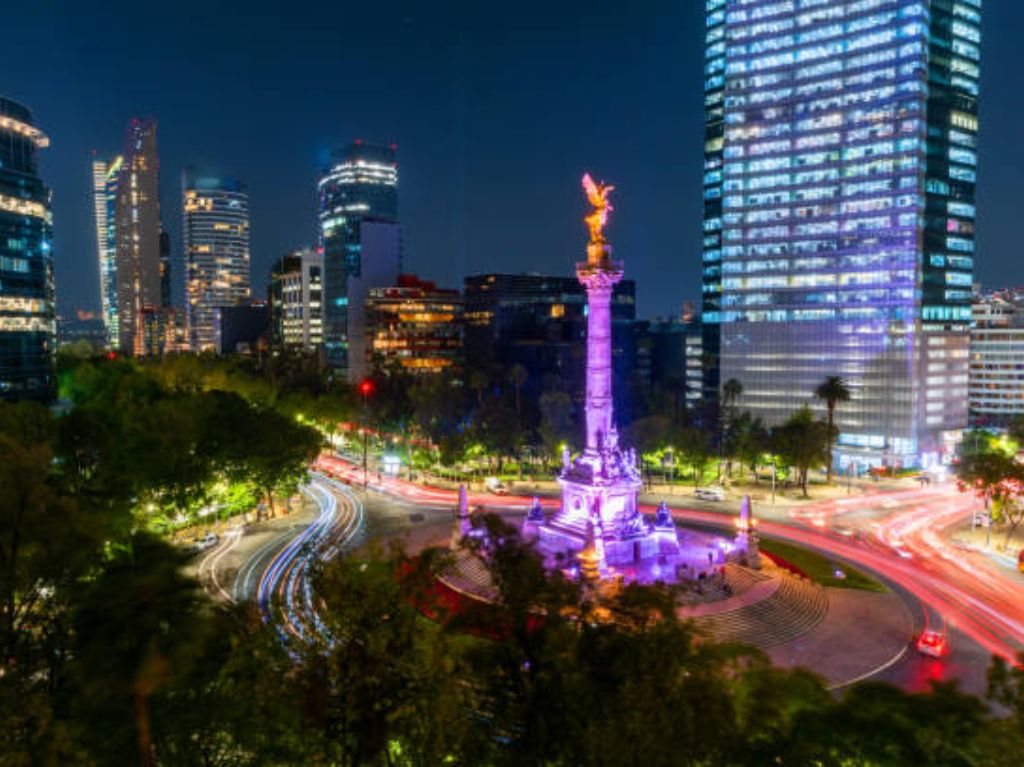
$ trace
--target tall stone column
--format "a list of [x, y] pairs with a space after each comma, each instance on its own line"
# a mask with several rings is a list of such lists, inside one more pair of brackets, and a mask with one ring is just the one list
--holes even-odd
[[577, 277], [587, 292], [588, 308], [586, 389], [585, 413], [586, 427], [585, 452], [596, 453], [607, 447], [614, 447], [608, 443], [613, 426], [612, 377], [611, 299], [614, 287], [622, 278], [623, 271], [621, 265], [610, 260], [611, 248], [607, 243], [591, 243], [588, 247], [588, 260], [577, 265]]

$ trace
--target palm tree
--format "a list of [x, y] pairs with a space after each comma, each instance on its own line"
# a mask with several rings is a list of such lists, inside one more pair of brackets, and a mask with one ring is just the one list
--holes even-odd
[[520, 394], [522, 386], [526, 383], [529, 377], [527, 369], [522, 364], [516, 364], [511, 367], [507, 374], [509, 382], [513, 385], [515, 393], [515, 402], [517, 415], [521, 418], [521, 399]]
[[827, 411], [828, 441], [829, 459], [827, 465], [827, 483], [831, 483], [833, 462], [832, 455], [836, 433], [834, 425], [834, 417], [836, 406], [840, 403], [848, 402], [851, 398], [851, 392], [843, 378], [839, 376], [829, 376], [815, 389], [814, 396], [819, 400], [825, 403]]
[[482, 407], [483, 401], [483, 394], [488, 387], [490, 382], [490, 377], [486, 372], [476, 369], [471, 372], [469, 379], [469, 386], [477, 393], [478, 406]]
[[[736, 419], [736, 404], [743, 392], [743, 385], [739, 380], [732, 378], [722, 384], [721, 401], [722, 405], [719, 417], [719, 437], [718, 441], [719, 453], [719, 462], [722, 459], [728, 432]], [[728, 467], [727, 474], [731, 474], [731, 458]], [[718, 471], [721, 472], [721, 464]]]

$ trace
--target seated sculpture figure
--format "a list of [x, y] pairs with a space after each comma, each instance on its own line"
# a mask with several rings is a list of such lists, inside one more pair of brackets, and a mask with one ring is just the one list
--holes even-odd
[[672, 529], [674, 525], [670, 509], [665, 501], [661, 501], [656, 511], [655, 523], [655, 527], [661, 529]]

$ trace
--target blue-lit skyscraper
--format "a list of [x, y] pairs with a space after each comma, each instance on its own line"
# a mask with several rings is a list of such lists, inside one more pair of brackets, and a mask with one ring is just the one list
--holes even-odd
[[360, 377], [365, 369], [365, 340], [364, 303], [370, 288], [394, 285], [400, 272], [401, 240], [398, 225], [398, 175], [396, 146], [372, 145], [358, 141], [334, 154], [330, 167], [323, 172], [318, 183], [318, 213], [320, 241], [324, 256], [324, 298], [323, 337], [325, 358], [329, 367], [354, 379]]
[[53, 394], [53, 357], [56, 334], [52, 259], [50, 191], [39, 178], [37, 171], [37, 151], [49, 145], [47, 137], [34, 125], [31, 113], [26, 107], [5, 98], [0, 98], [0, 399], [47, 398]]
[[854, 399], [837, 410], [840, 462], [926, 464], [948, 456], [966, 423], [967, 364], [973, 263], [981, 0], [707, 0], [704, 286], [705, 351], [716, 361], [707, 377], [714, 388], [733, 378], [744, 384], [741, 406], [775, 424], [812, 399], [812, 391], [826, 376], [841, 375], [850, 384]]

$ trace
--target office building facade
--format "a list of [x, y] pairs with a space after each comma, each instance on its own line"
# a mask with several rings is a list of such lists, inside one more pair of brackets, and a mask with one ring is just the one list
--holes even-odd
[[412, 275], [401, 275], [395, 286], [370, 288], [366, 303], [366, 352], [370, 369], [386, 373], [393, 371], [416, 375], [441, 373], [455, 369], [462, 352], [462, 297], [458, 290], [439, 289], [433, 282], [421, 280]]
[[969, 409], [972, 426], [980, 428], [1004, 428], [1014, 416], [1024, 415], [1024, 292], [1009, 290], [980, 297], [973, 306], [973, 324], [971, 333], [969, 377]]
[[[509, 368], [519, 363], [530, 374], [524, 388], [537, 396], [550, 385], [560, 385], [579, 403], [585, 392], [585, 336], [587, 321], [586, 291], [575, 277], [535, 274], [480, 274], [464, 278], [464, 357], [483, 369], [492, 364]], [[635, 282], [623, 279], [615, 286], [611, 300], [613, 372], [615, 376], [616, 408], [628, 413], [628, 382], [635, 365], [636, 352], [635, 323]]]
[[97, 159], [94, 154], [92, 165], [94, 219], [95, 223], [101, 306], [101, 317], [106, 330], [106, 344], [112, 348], [119, 348], [119, 337], [116, 256], [116, 206], [118, 186], [123, 160], [119, 155], [110, 160]]
[[838, 463], [924, 465], [950, 459], [967, 420], [966, 387], [973, 264], [981, 0], [707, 0], [704, 268], [704, 353], [715, 361], [708, 374], [716, 388], [732, 378], [744, 385], [740, 406], [776, 425], [805, 403], [814, 405], [812, 391], [827, 375], [843, 376], [854, 396], [838, 410]]
[[53, 356], [56, 343], [55, 303], [53, 279], [51, 193], [38, 175], [37, 156], [39, 150], [50, 145], [47, 136], [35, 126], [30, 109], [0, 96], [0, 400], [21, 399], [47, 399], [54, 394]]
[[195, 352], [218, 351], [216, 315], [218, 309], [247, 303], [251, 298], [250, 276], [249, 203], [245, 187], [236, 179], [188, 167], [183, 174], [183, 235], [187, 273], [187, 313], [191, 351]]
[[288, 349], [315, 352], [322, 348], [323, 309], [323, 255], [318, 250], [307, 248], [284, 256], [275, 263], [271, 270], [267, 294], [269, 307], [271, 344], [275, 349]]
[[216, 351], [221, 354], [251, 354], [262, 353], [269, 348], [270, 314], [269, 306], [264, 302], [253, 301], [248, 303], [216, 307], [214, 312]]
[[135, 118], [130, 121], [126, 133], [124, 158], [118, 178], [115, 205], [115, 232], [118, 347], [124, 353], [142, 355], [146, 353], [146, 323], [148, 314], [161, 303], [160, 273], [160, 235], [159, 168], [157, 148], [157, 122], [150, 118]]
[[396, 147], [356, 142], [334, 154], [330, 167], [323, 172], [318, 182], [318, 216], [320, 244], [324, 257], [324, 351], [327, 365], [337, 373], [356, 381], [365, 373], [365, 300], [371, 287], [394, 285], [401, 270], [401, 234], [398, 224], [398, 172]]

